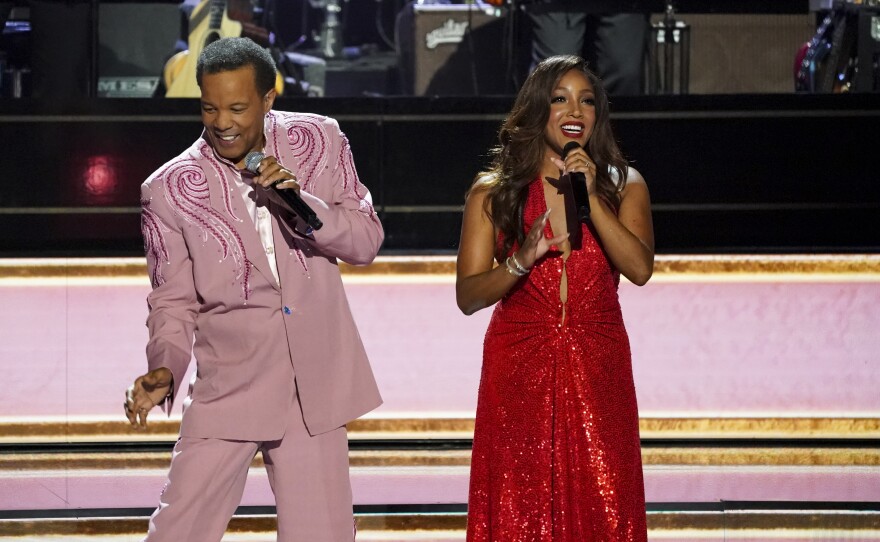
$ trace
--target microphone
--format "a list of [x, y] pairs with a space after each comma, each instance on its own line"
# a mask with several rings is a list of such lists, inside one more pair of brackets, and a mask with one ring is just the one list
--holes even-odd
[[[569, 176], [578, 222], [587, 223], [590, 218], [590, 206], [585, 175], [581, 172], [570, 172]], [[562, 159], [564, 160], [569, 152], [575, 148], [579, 148], [579, 144], [575, 141], [571, 141], [564, 146], [562, 153]]]
[[[293, 190], [276, 188], [276, 192], [291, 208], [300, 217], [314, 230], [320, 229], [323, 225], [322, 221], [318, 218], [316, 214], [302, 198]], [[245, 161], [245, 168], [256, 175], [259, 174], [258, 168], [260, 163], [266, 156], [262, 153], [254, 151], [247, 154]]]

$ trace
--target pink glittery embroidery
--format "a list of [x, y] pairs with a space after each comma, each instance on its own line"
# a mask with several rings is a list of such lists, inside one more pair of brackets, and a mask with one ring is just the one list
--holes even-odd
[[307, 263], [304, 257], [303, 253], [299, 247], [294, 247], [294, 251], [297, 256], [300, 263], [303, 268], [304, 271], [308, 274], [309, 271]]
[[199, 146], [200, 153], [208, 160], [221, 184], [223, 197], [224, 201], [225, 209], [235, 220], [239, 221], [241, 220], [234, 212], [232, 208], [230, 194], [231, 188], [220, 164], [217, 160], [211, 148], [206, 142], [202, 141]]
[[371, 217], [374, 221], [378, 222], [378, 218], [371, 203], [366, 198], [367, 191], [364, 185], [360, 181], [355, 166], [348, 139], [344, 134], [341, 134], [342, 142], [337, 160], [337, 167], [341, 168], [342, 175], [343, 191], [347, 191], [351, 190], [360, 201], [360, 205], [358, 211]]
[[153, 288], [157, 287], [165, 282], [164, 276], [162, 272], [162, 263], [168, 263], [170, 259], [164, 236], [164, 233], [170, 231], [154, 212], [149, 208], [150, 204], [150, 200], [144, 200], [140, 202], [142, 207], [141, 222], [141, 226], [145, 253], [148, 260], [154, 262], [150, 277]]
[[342, 167], [343, 179], [343, 190], [347, 192], [350, 180], [353, 179], [354, 185], [353, 190], [358, 197], [361, 197], [357, 189], [358, 181], [359, 181], [353, 161], [353, 157], [350, 151], [350, 146], [347, 138], [343, 133], [342, 138], [342, 143], [338, 158], [339, 167]]
[[271, 140], [267, 138], [266, 143], [268, 147], [271, 143], [271, 148], [266, 149], [268, 155], [273, 156], [278, 156], [278, 140], [277, 119], [277, 115], [271, 111], [266, 116], [266, 120], [264, 124], [264, 132], [272, 135]]
[[[203, 241], [207, 241], [209, 235], [220, 245], [222, 262], [231, 257], [237, 269], [236, 280], [241, 280], [244, 299], [248, 299], [250, 294], [249, 281], [251, 270], [247, 260], [243, 242], [237, 232], [224, 216], [211, 207], [207, 178], [198, 163], [191, 159], [173, 164], [164, 174], [165, 184], [165, 196], [171, 208], [189, 223], [201, 229], [203, 233]], [[220, 176], [225, 187], [225, 180], [222, 175]], [[228, 190], [224, 189], [224, 194], [228, 194]]]
[[297, 161], [297, 176], [303, 189], [309, 191], [315, 179], [326, 166], [328, 158], [327, 153], [329, 146], [329, 137], [320, 117], [308, 114], [292, 113], [282, 118], [287, 134], [291, 150]]

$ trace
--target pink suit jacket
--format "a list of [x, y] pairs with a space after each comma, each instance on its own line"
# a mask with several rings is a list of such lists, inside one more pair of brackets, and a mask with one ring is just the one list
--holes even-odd
[[232, 164], [218, 157], [203, 137], [152, 175], [142, 186], [142, 224], [148, 267], [153, 288], [149, 297], [147, 360], [150, 371], [165, 366], [174, 374], [174, 389], [166, 407], [179, 395], [184, 375], [193, 354], [198, 368], [184, 406], [181, 436], [258, 441], [276, 440], [282, 437], [298, 392], [306, 427], [314, 435], [333, 430], [377, 407], [382, 402], [345, 295], [337, 261], [366, 265], [373, 260], [385, 236], [368, 192], [358, 179], [347, 139], [333, 119], [310, 114], [270, 111], [265, 119], [266, 153], [296, 174], [302, 187], [301, 196], [324, 222], [320, 230], [312, 232], [282, 204], [270, 201], [279, 285], [275, 280], [255, 226], [234, 181], [240, 174]]

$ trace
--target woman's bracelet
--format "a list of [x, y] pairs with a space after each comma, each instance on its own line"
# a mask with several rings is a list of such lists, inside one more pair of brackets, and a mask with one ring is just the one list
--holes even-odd
[[514, 255], [512, 255], [505, 260], [505, 264], [507, 272], [516, 277], [521, 277], [529, 273], [530, 270], [525, 268], [519, 264]]
[[526, 274], [530, 272], [530, 269], [523, 266], [516, 260], [515, 252], [510, 255], [512, 256], [511, 257], [512, 261], [515, 266], [522, 274]]
[[511, 257], [508, 257], [505, 261], [505, 267], [508, 273], [516, 277], [521, 277], [528, 273], [527, 272], [523, 272], [516, 268], [511, 261]]

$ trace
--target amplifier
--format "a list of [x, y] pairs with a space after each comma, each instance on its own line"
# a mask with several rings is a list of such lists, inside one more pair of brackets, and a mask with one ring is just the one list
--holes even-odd
[[504, 48], [505, 10], [496, 8], [482, 9], [472, 4], [432, 4], [416, 5], [411, 3], [399, 14], [397, 24], [404, 87], [416, 95], [457, 95], [500, 94], [505, 92], [505, 72], [507, 61], [502, 54]]
[[102, 97], [149, 97], [153, 95], [162, 73], [164, 62], [174, 51], [175, 43], [180, 36], [181, 12], [176, 4], [152, 2], [148, 3], [113, 3], [103, 2], [98, 5], [98, 44], [97, 59], [98, 89], [90, 89], [90, 74], [96, 67], [91, 65], [92, 34], [91, 5], [87, 0], [30, 0], [32, 35], [33, 96], [37, 98], [47, 100], [59, 99], [63, 100], [96, 95]]
[[102, 97], [152, 97], [161, 77], [165, 60], [175, 52], [175, 45], [181, 34], [182, 12], [176, 4], [160, 3], [105, 3], [100, 3], [99, 26], [99, 37], [100, 41], [97, 96]]
[[[815, 32], [815, 14], [804, 13], [800, 14], [681, 14], [676, 17], [691, 26], [689, 81], [691, 94], [787, 93], [794, 91], [793, 68], [797, 51], [802, 44], [810, 39]], [[663, 20], [661, 16], [654, 16], [655, 21]]]

